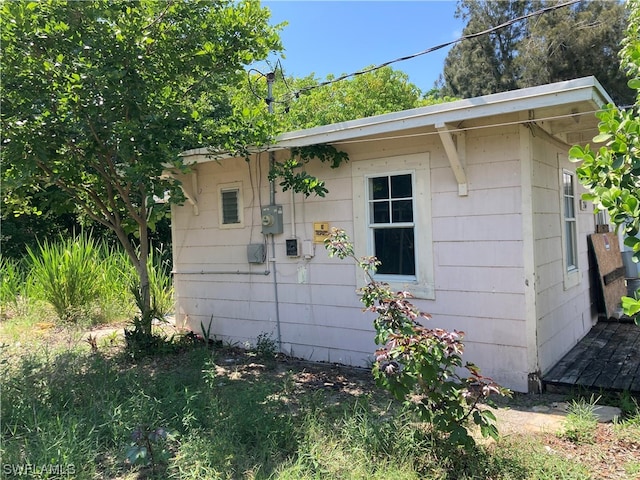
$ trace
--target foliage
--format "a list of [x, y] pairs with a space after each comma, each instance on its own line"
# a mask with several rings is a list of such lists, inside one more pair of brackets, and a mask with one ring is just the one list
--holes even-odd
[[[626, 104], [632, 101], [633, 95], [627, 86], [624, 73], [619, 70], [619, 52], [627, 15], [624, 5], [619, 2], [597, 0], [579, 2], [573, 5], [546, 12], [530, 19], [518, 22], [488, 34], [464, 40], [453, 47], [446, 58], [442, 77], [439, 81], [443, 93], [466, 98], [593, 75], [601, 82], [617, 103]], [[510, 20], [557, 3], [550, 0], [528, 0], [507, 2], [459, 0], [456, 15], [467, 22], [462, 35], [474, 34], [502, 24]]]
[[[272, 50], [281, 49], [276, 28], [268, 24], [268, 11], [255, 2], [210, 1], [198, 0], [190, 2], [112, 1], [69, 2], [54, 0], [38, 2], [2, 2], [2, 127], [3, 201], [16, 213], [37, 211], [36, 198], [45, 190], [55, 208], [79, 211], [114, 232], [132, 261], [139, 277], [144, 313], [151, 308], [147, 274], [148, 232], [167, 211], [153, 202], [170, 191], [172, 202], [183, 199], [176, 181], [161, 175], [167, 165], [184, 170], [179, 153], [198, 144], [234, 151], [244, 144], [255, 144], [258, 133], [234, 116], [227, 88], [238, 80], [243, 66], [263, 58]], [[150, 331], [150, 323], [145, 320], [141, 326]], [[130, 235], [137, 234], [137, 247]]]
[[270, 333], [262, 332], [257, 336], [256, 343], [253, 350], [257, 356], [265, 359], [274, 358], [279, 351], [277, 342]]
[[290, 189], [297, 193], [302, 193], [307, 197], [312, 193], [322, 197], [328, 192], [323, 181], [315, 177], [310, 175], [302, 169], [310, 160], [317, 159], [324, 163], [329, 163], [331, 168], [336, 169], [343, 163], [348, 161], [348, 155], [344, 152], [338, 150], [334, 147], [330, 145], [314, 145], [312, 146], [291, 149], [291, 158], [283, 162], [274, 162], [268, 176], [270, 181], [274, 181], [279, 178], [281, 187], [283, 191]]
[[175, 431], [171, 432], [161, 427], [156, 428], [144, 426], [138, 426], [133, 432], [131, 436], [132, 440], [126, 452], [126, 459], [131, 465], [148, 466], [152, 466], [154, 471], [161, 464], [166, 464], [171, 455], [169, 448], [169, 444], [175, 441], [177, 435]]
[[597, 426], [597, 418], [595, 414], [596, 405], [599, 399], [592, 396], [588, 402], [583, 398], [577, 400], [573, 400], [568, 407], [568, 411], [563, 432], [561, 432], [561, 436], [577, 444], [586, 443], [593, 443], [595, 440], [595, 434]]
[[0, 256], [0, 306], [4, 315], [8, 314], [7, 310], [18, 311], [20, 302], [27, 296], [27, 278], [23, 265], [18, 261], [13, 259]]
[[[19, 351], [16, 346], [0, 347], [2, 381], [0, 443], [4, 465], [74, 465], [73, 479], [138, 478], [210, 480], [216, 478], [300, 480], [304, 479], [333, 478], [468, 480], [482, 478], [500, 480], [527, 479], [582, 479], [597, 476], [574, 449], [570, 458], [561, 454], [549, 454], [548, 444], [530, 435], [511, 435], [500, 438], [496, 444], [458, 450], [424, 436], [424, 427], [410, 413], [389, 403], [386, 392], [373, 392], [358, 372], [338, 369], [337, 376], [346, 376], [348, 388], [322, 387], [312, 380], [305, 384], [304, 378], [314, 378], [307, 362], [299, 366], [293, 361], [284, 364], [292, 381], [285, 386], [281, 368], [255, 368], [253, 356], [240, 357], [237, 351], [190, 349], [180, 354], [141, 360], [133, 364], [116, 353], [94, 355], [80, 338], [81, 347], [59, 349], [54, 343], [61, 333], [39, 339], [30, 328], [23, 333], [30, 338]], [[151, 432], [160, 426], [171, 432], [178, 432], [178, 441], [158, 442], [167, 453], [166, 464], [158, 462], [155, 469], [133, 467], [123, 458], [136, 430]], [[638, 439], [637, 418], [634, 425], [616, 424], [616, 434], [635, 445]], [[0, 327], [0, 346], [5, 340], [5, 321]], [[234, 358], [233, 366], [225, 365], [228, 358]]]
[[[480, 427], [482, 435], [497, 438], [498, 434], [493, 413], [479, 407], [479, 402], [488, 398], [490, 394], [508, 395], [509, 391], [499, 386], [490, 379], [481, 375], [478, 367], [469, 363], [463, 366], [462, 357], [464, 346], [462, 342], [463, 333], [458, 331], [449, 332], [442, 329], [430, 329], [422, 326], [417, 319], [429, 319], [430, 315], [420, 312], [409, 300], [409, 292], [392, 292], [387, 284], [375, 280], [374, 275], [379, 263], [375, 257], [356, 259], [352, 245], [344, 230], [334, 229], [325, 244], [330, 256], [336, 256], [341, 259], [353, 258], [368, 277], [368, 284], [360, 289], [365, 310], [376, 314], [374, 325], [376, 331], [375, 342], [381, 347], [377, 350], [373, 370], [377, 384], [416, 411], [421, 419], [431, 424], [438, 434], [446, 434], [446, 438], [452, 445], [470, 445], [475, 442], [467, 430], [466, 423], [469, 418]], [[469, 376], [464, 378], [458, 372], [460, 368], [467, 369]]]
[[[607, 211], [618, 232], [625, 236], [624, 243], [633, 250], [634, 261], [640, 260], [640, 185], [637, 181], [640, 171], [640, 1], [632, 0], [627, 3], [630, 10], [629, 24], [621, 53], [621, 67], [632, 77], [627, 84], [637, 91], [635, 106], [621, 110], [611, 103], [596, 114], [600, 121], [598, 126], [599, 134], [593, 139], [594, 143], [604, 144], [595, 151], [590, 145], [572, 147], [568, 153], [571, 161], [581, 162], [576, 174], [581, 182], [590, 191], [582, 197], [594, 203], [597, 211]], [[640, 300], [625, 296], [622, 300], [623, 309], [626, 314], [635, 317], [639, 323]]]
[[[418, 87], [410, 82], [407, 74], [388, 66], [350, 78], [335, 82], [335, 76], [330, 75], [324, 80], [317, 79], [314, 74], [301, 78], [287, 77], [283, 69], [276, 66], [274, 70], [275, 79], [272, 85], [272, 105], [279, 132], [286, 132], [310, 128], [414, 108], [451, 100], [447, 98], [439, 98], [435, 92], [428, 92], [424, 96]], [[249, 74], [248, 81], [235, 91], [234, 103], [256, 118], [268, 115], [266, 101], [268, 95], [266, 75], [259, 73]]]
[[[441, 97], [433, 90], [423, 96], [419, 88], [408, 81], [408, 75], [389, 67], [379, 69], [336, 82], [334, 76], [329, 76], [322, 82], [313, 75], [302, 78], [288, 78], [281, 68], [275, 68], [271, 104], [274, 116], [268, 112], [268, 93], [266, 77], [263, 73], [249, 74], [248, 81], [235, 91], [234, 104], [249, 119], [249, 123], [259, 127], [266, 123], [265, 117], [271, 117], [276, 126], [272, 133], [286, 132], [326, 125], [428, 105], [450, 101], [450, 97]], [[270, 168], [269, 180], [278, 181], [284, 191], [291, 189], [306, 196], [313, 194], [323, 197], [328, 192], [322, 180], [307, 173], [303, 168], [310, 160], [318, 160], [335, 168], [348, 161], [347, 154], [329, 145], [317, 145], [291, 149], [290, 159], [274, 162]]]
[[[120, 248], [110, 246], [104, 241], [98, 241], [89, 232], [71, 237], [62, 237], [43, 243], [36, 249], [29, 249], [30, 254], [21, 261], [0, 257], [0, 305], [5, 316], [27, 317], [36, 314], [42, 323], [45, 319], [45, 311], [38, 305], [45, 302], [53, 306], [58, 319], [86, 324], [102, 323], [130, 318], [137, 311], [130, 287], [137, 275], [126, 253]], [[173, 289], [168, 262], [161, 250], [151, 250], [149, 272], [154, 309], [157, 318], [163, 318], [173, 310]]]
[[[616, 103], [626, 105], [633, 101], [633, 91], [628, 87], [625, 73], [620, 70], [620, 61], [618, 57], [627, 21], [627, 13], [623, 2], [600, 1], [588, 0], [572, 6], [551, 11], [527, 21], [527, 35], [520, 45], [516, 64], [521, 75], [519, 86], [531, 86], [593, 75], [600, 81]], [[550, 1], [533, 2], [533, 9], [552, 5]]]
[[55, 243], [46, 242], [40, 246], [37, 252], [27, 249], [31, 263], [30, 273], [33, 277], [33, 281], [41, 289], [44, 299], [53, 306], [59, 318], [64, 321], [77, 321], [85, 311], [83, 309], [98, 299], [100, 291], [100, 259], [99, 248], [95, 241], [84, 233], [75, 238], [61, 238]]

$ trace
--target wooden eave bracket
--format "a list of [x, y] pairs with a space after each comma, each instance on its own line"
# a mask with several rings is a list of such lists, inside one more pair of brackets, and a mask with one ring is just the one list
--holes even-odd
[[193, 208], [194, 215], [198, 216], [199, 212], [197, 196], [198, 188], [198, 178], [196, 169], [194, 167], [189, 174], [180, 174], [170, 171], [164, 174], [168, 176], [180, 180], [180, 186], [186, 198]]
[[[452, 134], [450, 126], [444, 123], [439, 123], [434, 126], [438, 132], [456, 180], [458, 184], [458, 196], [468, 196], [468, 185], [467, 176], [464, 165], [466, 146], [464, 132], [460, 132]], [[454, 134], [456, 137], [456, 141], [454, 141]]]

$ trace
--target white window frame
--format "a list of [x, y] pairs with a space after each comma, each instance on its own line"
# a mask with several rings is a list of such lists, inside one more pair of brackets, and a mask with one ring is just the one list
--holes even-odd
[[[579, 230], [578, 221], [579, 213], [577, 201], [576, 174], [572, 171], [567, 169], [561, 168], [559, 174], [559, 189], [562, 251], [562, 265], [564, 280], [564, 289], [566, 290], [579, 284], [581, 276], [580, 271], [578, 244], [578, 234]], [[571, 179], [572, 195], [566, 195], [564, 188], [564, 181], [567, 174]], [[573, 217], [569, 216], [565, 205], [567, 200], [571, 202], [573, 206]], [[570, 253], [567, 247], [569, 240], [573, 245], [573, 261], [570, 265]], [[571, 226], [570, 233], [571, 238], [568, 238], [568, 227]]]
[[[417, 243], [416, 235], [415, 208], [415, 178], [416, 176], [415, 171], [410, 170], [408, 171], [396, 171], [388, 173], [381, 173], [365, 175], [365, 186], [367, 193], [367, 209], [368, 251], [372, 256], [375, 252], [375, 230], [385, 228], [405, 228], [409, 227], [413, 229], [414, 237], [414, 243]], [[373, 178], [379, 178], [384, 177], [389, 178], [406, 174], [411, 175], [412, 193], [411, 199], [412, 203], [412, 215], [413, 219], [411, 222], [393, 223], [391, 219], [389, 223], [385, 224], [377, 224], [372, 222], [372, 214], [371, 207], [374, 202], [371, 197], [370, 193], [370, 180]], [[417, 257], [419, 253], [418, 249], [414, 247], [414, 265], [415, 275], [386, 274], [375, 274], [376, 280], [382, 281], [387, 283], [394, 282], [415, 282], [419, 275], [419, 263]], [[391, 201], [391, 197], [387, 200]], [[392, 214], [391, 209], [389, 214]]]
[[[224, 229], [244, 228], [244, 218], [242, 182], [231, 182], [233, 183], [218, 184], [218, 192], [217, 196], [218, 202], [219, 228]], [[238, 222], [232, 223], [224, 223], [223, 206], [223, 193], [227, 192], [236, 192], [238, 216]]]
[[369, 256], [374, 254], [373, 230], [370, 226], [369, 205], [369, 179], [373, 177], [402, 175], [408, 173], [412, 174], [413, 221], [415, 248], [415, 276], [387, 275], [376, 274], [376, 279], [390, 284], [392, 289], [408, 291], [419, 299], [435, 299], [434, 262], [431, 211], [431, 197], [430, 156], [428, 152], [421, 153], [357, 161], [352, 162], [353, 182], [353, 190], [354, 232], [353, 237], [356, 256]]

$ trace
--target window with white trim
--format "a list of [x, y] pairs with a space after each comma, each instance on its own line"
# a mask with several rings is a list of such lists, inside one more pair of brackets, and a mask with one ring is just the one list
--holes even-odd
[[577, 233], [578, 235], [576, 197], [576, 192], [575, 173], [562, 168], [560, 176], [562, 229], [564, 284], [565, 288], [569, 288], [579, 283], [580, 278], [579, 271]]
[[563, 195], [564, 213], [563, 211], [565, 234], [565, 266], [567, 271], [570, 272], [577, 269], [577, 252], [575, 195], [574, 174], [564, 169], [563, 174]]
[[242, 191], [242, 186], [240, 182], [219, 185], [218, 189], [219, 193], [218, 197], [219, 201], [219, 218], [220, 228], [238, 228], [243, 227], [243, 214]]
[[376, 279], [389, 283], [393, 290], [411, 292], [416, 298], [435, 299], [434, 265], [431, 214], [431, 186], [429, 152], [354, 161], [352, 165], [354, 227], [352, 231], [356, 256], [376, 256], [382, 263], [376, 274]]
[[409, 173], [395, 174], [369, 177], [367, 182], [368, 192], [368, 226], [370, 234], [370, 242], [373, 247], [373, 253], [381, 263], [377, 271], [379, 275], [395, 275], [414, 278], [416, 273], [413, 191], [413, 175]]

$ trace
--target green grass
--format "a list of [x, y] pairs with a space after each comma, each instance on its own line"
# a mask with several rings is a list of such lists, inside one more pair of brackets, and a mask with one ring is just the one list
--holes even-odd
[[[137, 277], [134, 267], [124, 251], [94, 240], [88, 235], [83, 234], [73, 237], [40, 243], [39, 248], [28, 251], [28, 256], [20, 261], [0, 257], [0, 307], [3, 318], [10, 318], [25, 322], [36, 322], [75, 323], [87, 326], [131, 320], [138, 312], [132, 289]], [[149, 274], [152, 305], [162, 319], [172, 313], [174, 308], [172, 280], [164, 252], [153, 250], [149, 258]]]
[[[78, 330], [58, 331], [56, 343], [50, 337], [34, 335], [25, 343], [0, 347], [1, 397], [0, 455], [4, 465], [73, 465], [76, 479], [139, 478], [186, 479], [428, 479], [588, 479], [588, 466], [558, 455], [549, 455], [541, 439], [512, 436], [468, 450], [451, 450], [433, 441], [428, 432], [381, 391], [364, 389], [359, 394], [300, 384], [300, 370], [276, 361], [261, 363], [256, 354], [243, 354], [227, 349], [213, 350], [196, 346], [176, 354], [152, 357], [133, 362], [123, 354], [120, 346], [98, 341], [98, 353], [92, 353]], [[176, 433], [175, 438], [152, 444], [159, 460], [154, 468], [129, 465], [124, 461], [136, 430], [152, 431], [159, 428]], [[638, 413], [619, 425], [620, 436], [640, 425]], [[7, 322], [0, 324], [0, 344], [6, 340]], [[625, 466], [631, 475], [639, 469], [637, 463]]]

